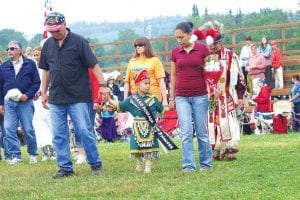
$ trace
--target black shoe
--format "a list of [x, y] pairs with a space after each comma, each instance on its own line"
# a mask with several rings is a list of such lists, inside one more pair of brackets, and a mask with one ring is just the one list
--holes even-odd
[[60, 170], [56, 172], [53, 176], [54, 179], [60, 178], [64, 178], [69, 176], [73, 176], [74, 174], [74, 172], [72, 171], [68, 171], [61, 169]]
[[92, 166], [91, 169], [91, 173], [97, 175], [97, 174], [101, 174], [102, 172], [102, 165], [98, 165], [100, 166]]

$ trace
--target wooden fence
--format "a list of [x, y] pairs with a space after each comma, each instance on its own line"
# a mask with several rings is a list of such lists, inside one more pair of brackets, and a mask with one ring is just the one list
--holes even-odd
[[[279, 46], [282, 52], [283, 56], [283, 61], [285, 66], [300, 66], [300, 45], [298, 45], [297, 49], [289, 49], [288, 46], [293, 43], [300, 42], [300, 36], [298, 37], [288, 36], [287, 31], [292, 32], [292, 29], [299, 27], [300, 21], [297, 22], [271, 25], [252, 27], [236, 29], [228, 30], [224, 31], [224, 35], [231, 35], [231, 42], [223, 45], [227, 47], [236, 50], [240, 48], [244, 45], [244, 41], [237, 41], [237, 35], [247, 32], [251, 35], [251, 32], [266, 30], [280, 31], [282, 37], [276, 38], [271, 38], [277, 40]], [[132, 54], [126, 54], [124, 55], [120, 54], [122, 45], [133, 45], [134, 40], [129, 40], [127, 41], [119, 41], [106, 43], [102, 43], [92, 44], [91, 46], [94, 51], [99, 47], [114, 46], [115, 51], [115, 55], [109, 56], [101, 56], [97, 58], [100, 60], [114, 60], [116, 66], [103, 67], [103, 71], [108, 72], [115, 70], [123, 72], [126, 70], [126, 63], [122, 63], [122, 59], [130, 59], [132, 56]], [[156, 50], [156, 54], [161, 57], [164, 64], [166, 70], [169, 71], [170, 63], [169, 56], [173, 46], [170, 45], [170, 41], [175, 41], [175, 36], [167, 36], [169, 37], [150, 38], [152, 43], [158, 42], [163, 44], [163, 51], [157, 52]], [[258, 44], [261, 42], [259, 41], [253, 43]]]
[[[281, 35], [279, 38], [271, 38], [276, 39], [282, 51], [283, 55], [283, 62], [284, 66], [300, 66], [300, 45], [293, 49], [289, 49], [289, 44], [295, 44], [296, 42], [300, 42], [300, 35], [297, 37], [290, 36], [294, 28], [298, 28], [300, 25], [300, 21], [297, 22], [271, 25], [269, 25], [228, 30], [224, 30], [224, 35], [230, 36], [231, 40], [223, 45], [229, 48], [237, 50], [244, 45], [244, 41], [237, 41], [237, 37], [239, 34], [243, 34], [247, 33], [250, 34], [257, 31], [268, 30], [280, 31]], [[101, 66], [104, 72], [110, 72], [116, 70], [121, 72], [125, 72], [128, 63], [123, 60], [129, 60], [132, 56], [132, 54], [121, 54], [121, 48], [128, 47], [133, 48], [133, 40], [128, 40], [126, 41], [119, 41], [103, 43], [99, 43], [91, 44], [92, 50], [96, 53], [97, 48], [108, 48], [115, 49], [113, 55], [107, 55], [97, 56], [100, 62], [112, 60], [115, 65], [105, 66], [106, 65]], [[163, 51], [156, 51], [156, 54], [161, 57], [164, 64], [166, 70], [169, 71], [170, 66], [170, 62], [169, 57], [172, 49], [176, 43], [174, 36], [168, 36], [166, 37], [152, 38], [150, 39], [152, 43], [160, 43], [163, 47]], [[5, 57], [6, 53], [5, 51], [0, 52], [0, 57]], [[257, 41], [256, 44], [260, 43], [260, 41]]]

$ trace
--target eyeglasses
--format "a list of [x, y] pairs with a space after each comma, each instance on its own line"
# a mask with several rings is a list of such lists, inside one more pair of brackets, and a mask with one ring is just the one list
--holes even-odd
[[10, 47], [5, 50], [8, 51], [11, 50], [9, 51], [14, 51], [14, 50], [19, 48], [14, 47]]
[[134, 45], [135, 49], [136, 47], [140, 47], [145, 46], [145, 44], [139, 43], [135, 44]]

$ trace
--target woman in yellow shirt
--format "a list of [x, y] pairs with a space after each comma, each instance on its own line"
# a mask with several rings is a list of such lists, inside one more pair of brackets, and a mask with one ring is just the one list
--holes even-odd
[[129, 95], [129, 90], [133, 95], [137, 90], [134, 81], [135, 76], [143, 69], [147, 70], [150, 77], [150, 92], [157, 97], [160, 102], [165, 106], [168, 106], [166, 91], [166, 86], [164, 78], [165, 78], [165, 73], [163, 65], [160, 59], [155, 55], [150, 42], [148, 38], [144, 37], [141, 37], [135, 40], [134, 45], [136, 51], [133, 57], [129, 62], [127, 68], [124, 87], [124, 98], [127, 98]]

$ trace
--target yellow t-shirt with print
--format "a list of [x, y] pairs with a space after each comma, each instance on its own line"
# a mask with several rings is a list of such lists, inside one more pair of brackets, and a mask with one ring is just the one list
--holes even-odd
[[139, 71], [143, 69], [147, 69], [150, 79], [150, 93], [156, 96], [160, 102], [161, 100], [162, 102], [162, 98], [159, 86], [158, 78], [163, 78], [165, 77], [165, 73], [163, 65], [161, 61], [158, 57], [153, 57], [151, 58], [132, 58], [129, 62], [127, 68], [127, 70], [125, 80], [126, 83], [129, 83], [131, 93], [135, 93], [137, 90], [134, 81], [135, 76], [137, 75]]

